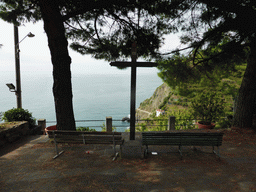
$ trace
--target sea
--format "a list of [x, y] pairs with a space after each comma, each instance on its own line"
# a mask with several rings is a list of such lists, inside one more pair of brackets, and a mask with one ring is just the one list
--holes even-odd
[[[100, 132], [102, 126], [105, 121], [106, 117], [111, 116], [113, 120], [113, 126], [115, 126], [117, 131], [124, 132], [129, 126], [129, 122], [121, 122], [122, 118], [128, 116], [130, 113], [130, 90], [131, 76], [129, 73], [125, 74], [86, 74], [78, 73], [72, 75], [73, 105], [75, 118], [77, 127], [83, 126], [92, 128]], [[56, 123], [54, 100], [52, 92], [53, 78], [51, 72], [39, 72], [27, 71], [21, 73], [22, 104], [22, 108], [26, 109], [31, 112], [33, 117], [37, 119], [46, 119], [47, 126], [55, 125]], [[138, 74], [137, 72], [136, 97], [136, 108], [146, 99], [151, 97], [156, 89], [158, 87], [163, 83], [156, 73], [146, 73]], [[10, 92], [5, 83], [11, 83], [16, 84], [15, 76], [14, 72], [6, 71], [8, 72], [0, 72], [0, 112], [4, 112], [17, 106], [15, 92]]]

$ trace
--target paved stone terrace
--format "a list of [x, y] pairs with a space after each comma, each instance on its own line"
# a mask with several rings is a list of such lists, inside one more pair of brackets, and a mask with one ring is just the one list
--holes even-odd
[[[247, 192], [256, 191], [256, 137], [255, 132], [243, 133], [234, 131], [225, 133], [223, 145], [220, 148], [221, 157], [220, 161], [211, 151], [211, 147], [197, 147], [196, 150], [191, 147], [185, 148], [183, 161], [179, 159], [178, 147], [158, 147], [156, 146], [148, 148], [152, 151], [157, 151], [158, 155], [151, 155], [146, 159], [142, 159], [138, 156], [132, 156], [128, 153], [121, 159], [113, 161], [111, 156], [113, 152], [111, 146], [97, 145], [59, 145], [66, 151], [61, 156], [54, 160], [52, 158], [55, 154], [54, 145], [49, 142], [47, 136], [30, 136], [11, 144], [5, 146], [0, 149], [0, 191], [27, 191], [31, 192], [50, 191], [125, 191], [147, 191], [152, 192], [163, 191], [184, 192], [189, 191], [210, 192], [221, 191], [225, 192], [230, 191], [238, 191]], [[134, 153], [136, 153], [136, 144], [140, 138], [136, 134]]]

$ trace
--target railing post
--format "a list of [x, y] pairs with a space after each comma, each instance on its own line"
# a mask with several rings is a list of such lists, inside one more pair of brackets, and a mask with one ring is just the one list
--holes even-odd
[[41, 130], [44, 134], [45, 131], [46, 125], [46, 119], [38, 119], [38, 125], [41, 126]]
[[112, 132], [112, 117], [110, 116], [108, 117], [106, 117], [106, 132]]
[[169, 116], [168, 123], [168, 130], [175, 130], [175, 116]]

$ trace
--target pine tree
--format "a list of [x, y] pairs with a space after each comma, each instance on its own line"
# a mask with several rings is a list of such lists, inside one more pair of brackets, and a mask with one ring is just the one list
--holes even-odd
[[[234, 126], [243, 128], [252, 126], [252, 120], [253, 116], [256, 112], [256, 56], [256, 1], [252, 0], [177, 0], [176, 3], [186, 4], [186, 9], [180, 10], [183, 14], [177, 15], [176, 20], [176, 26], [186, 34], [181, 37], [181, 42], [188, 45], [187, 49], [180, 50], [176, 50], [170, 53], [175, 55], [169, 59], [169, 64], [172, 65], [172, 70], [177, 70], [180, 65], [181, 69], [177, 72], [184, 73], [187, 77], [180, 78], [180, 81], [186, 81], [190, 79], [199, 79], [215, 71], [216, 69], [228, 72], [234, 71], [235, 65], [239, 65], [246, 62], [247, 66], [237, 98], [236, 109], [234, 116]], [[164, 69], [168, 64], [164, 64], [162, 69]], [[188, 52], [181, 54], [184, 50]], [[185, 55], [186, 61], [183, 60]]]
[[[53, 87], [57, 124], [57, 129], [62, 130], [76, 130], [75, 123], [72, 100], [71, 70], [70, 72], [71, 59], [68, 52], [68, 38], [74, 42], [70, 46], [75, 50], [83, 54], [91, 54], [98, 59], [115, 60], [119, 58], [125, 59], [130, 56], [132, 42], [137, 40], [138, 50], [138, 56], [149, 57], [156, 56], [159, 48], [162, 42], [162, 36], [173, 29], [168, 25], [169, 18], [165, 18], [162, 13], [168, 12], [171, 4], [167, 1], [139, 0], [111, 0], [107, 1], [103, 0], [91, 0], [87, 1], [81, 0], [14, 0], [0, 0], [0, 18], [17, 26], [21, 23], [26, 22], [35, 22], [39, 20], [44, 20], [44, 28], [48, 38], [48, 43], [51, 55], [51, 59], [53, 66], [53, 75], [54, 83]], [[179, 3], [175, 6], [179, 7]]]

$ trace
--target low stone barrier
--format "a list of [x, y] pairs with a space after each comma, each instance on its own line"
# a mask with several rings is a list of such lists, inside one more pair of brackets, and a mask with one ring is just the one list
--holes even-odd
[[12, 142], [16, 140], [18, 138], [28, 134], [29, 129], [29, 125], [27, 121], [19, 121], [15, 122], [11, 122], [1, 123], [0, 126], [0, 146], [3, 145], [8, 142]]

